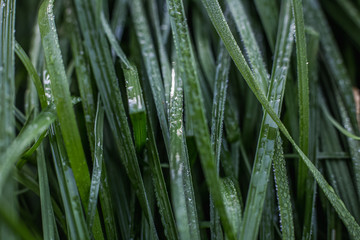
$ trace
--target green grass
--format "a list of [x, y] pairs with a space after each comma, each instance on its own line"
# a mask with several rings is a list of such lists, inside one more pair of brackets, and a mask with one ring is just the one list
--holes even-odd
[[360, 2], [355, 0], [337, 1], [313, 0], [152, 0], [67, 0], [63, 1], [45, 0], [0, 0], [0, 239], [242, 239], [360, 239], [360, 134], [353, 88], [359, 88], [357, 63], [360, 41], [356, 34], [360, 26]]

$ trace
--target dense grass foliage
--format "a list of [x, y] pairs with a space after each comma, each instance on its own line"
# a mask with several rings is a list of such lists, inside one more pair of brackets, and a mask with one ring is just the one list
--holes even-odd
[[99, 0], [0, 0], [0, 239], [195, 239], [263, 240], [280, 239], [360, 239], [360, 95], [357, 64], [360, 48], [360, 1], [351, 0]]

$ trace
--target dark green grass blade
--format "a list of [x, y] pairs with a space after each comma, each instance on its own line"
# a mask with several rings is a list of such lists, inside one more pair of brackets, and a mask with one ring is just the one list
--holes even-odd
[[[0, 219], [5, 222], [5, 225], [2, 225], [2, 227], [9, 227], [9, 230], [12, 231], [13, 236], [17, 236], [22, 238], [23, 239], [33, 240], [37, 240], [41, 239], [38, 235], [33, 233], [29, 228], [28, 230], [27, 224], [22, 221], [21, 221], [13, 216], [14, 214], [9, 211], [9, 209], [6, 205], [2, 205], [0, 208]], [[6, 239], [10, 238], [9, 232], [3, 232], [5, 234]]]
[[273, 0], [255, 0], [254, 2], [260, 17], [262, 23], [271, 49], [272, 49], [273, 52], [275, 48], [276, 34], [277, 28], [276, 28], [278, 21], [279, 14], [278, 5], [277, 1]]
[[55, 239], [59, 239], [59, 236], [57, 234], [56, 224], [53, 210], [51, 200], [49, 183], [47, 170], [44, 149], [42, 144], [37, 150], [37, 160], [38, 170], [39, 182], [40, 198], [42, 218], [43, 234], [44, 239]]
[[[349, 118], [342, 121], [347, 121], [350, 123], [345, 125], [348, 131], [352, 132], [354, 134], [358, 135], [359, 132], [357, 128], [358, 125], [356, 119], [355, 106], [351, 90], [352, 88], [350, 79], [339, 50], [338, 46], [337, 46], [329, 25], [325, 18], [325, 16], [320, 7], [318, 1], [314, 0], [311, 1], [307, 0], [304, 3], [305, 10], [307, 13], [305, 16], [308, 23], [318, 31], [321, 37], [320, 39], [322, 50], [322, 54], [325, 65], [331, 75], [331, 79], [335, 88], [339, 93], [345, 106], [345, 110]], [[351, 152], [356, 182], [358, 197], [360, 197], [360, 154], [358, 150], [360, 145], [353, 142], [351, 144]]]
[[169, 197], [161, 167], [160, 162], [159, 155], [158, 151], [156, 147], [156, 143], [153, 129], [151, 119], [148, 114], [148, 128], [147, 126], [148, 137], [147, 148], [149, 152], [149, 164], [152, 172], [153, 178], [154, 187], [158, 205], [161, 216], [162, 223], [164, 227], [165, 236], [169, 239], [174, 239], [174, 240], [178, 239], [178, 230], [177, 230]]
[[17, 55], [20, 59], [24, 65], [28, 72], [36, 88], [39, 98], [41, 106], [43, 109], [47, 106], [45, 94], [44, 89], [41, 82], [39, 75], [38, 75], [36, 70], [31, 62], [31, 61], [25, 52], [22, 48], [19, 43], [16, 42], [15, 45], [15, 51]]
[[104, 105], [105, 112], [111, 128], [113, 129], [114, 139], [122, 161], [131, 182], [136, 191], [140, 203], [152, 227], [154, 237], [156, 234], [155, 227], [144, 187], [143, 182], [130, 132], [129, 126], [126, 118], [125, 111], [120, 92], [116, 79], [115, 70], [111, 58], [110, 52], [105, 37], [101, 28], [100, 15], [96, 18], [94, 14], [93, 9], [89, 1], [85, 0], [75, 0], [75, 5], [78, 19], [85, 42], [87, 54], [90, 60], [92, 71]]
[[[211, 126], [211, 142], [215, 155], [218, 174], [220, 169], [220, 158], [222, 142], [223, 130], [223, 123], [225, 111], [225, 105], [227, 93], [228, 79], [229, 72], [230, 66], [230, 57], [226, 51], [225, 46], [221, 43], [219, 55], [217, 61], [217, 65], [215, 81], [213, 102]], [[219, 238], [222, 234], [220, 220], [219, 216], [217, 212], [214, 208], [212, 201], [209, 208], [211, 208], [210, 212], [214, 212], [211, 215], [211, 225], [212, 227], [211, 232], [213, 238]]]
[[[307, 49], [309, 65], [309, 123], [309, 150], [308, 154], [309, 158], [314, 160], [313, 161], [316, 165], [316, 160], [318, 157], [317, 151], [318, 137], [318, 109], [317, 105], [318, 77], [318, 62], [319, 38], [319, 34], [311, 28], [306, 28], [307, 45]], [[306, 184], [305, 208], [304, 215], [303, 235], [302, 233], [304, 239], [310, 239], [313, 232], [314, 226], [314, 216], [316, 192], [316, 183], [312, 176], [307, 175]]]
[[154, 45], [149, 27], [141, 0], [134, 0], [130, 2], [130, 8], [136, 32], [147, 74], [150, 83], [159, 121], [166, 148], [169, 151], [169, 134], [166, 110], [166, 104], [164, 87], [162, 81], [161, 73]]
[[[13, 109], [15, 102], [15, 59], [14, 55], [15, 41], [15, 28], [16, 0], [10, 0], [5, 2], [1, 0], [0, 17], [0, 96], [0, 154], [2, 155], [10, 145], [12, 140], [15, 138], [15, 117], [13, 113]], [[5, 188], [0, 187], [0, 205], [4, 201], [9, 201], [9, 217], [12, 219], [17, 217], [15, 203], [15, 194], [14, 196], [15, 186], [11, 179], [6, 185]], [[0, 238], [14, 239], [13, 234], [7, 226], [0, 219]], [[6, 163], [6, 159], [0, 157], [0, 164], [2, 165]]]
[[273, 109], [263, 93], [261, 92], [261, 88], [255, 81], [250, 69], [246, 63], [245, 59], [240, 50], [226, 22], [220, 6], [216, 0], [203, 0], [203, 2], [211, 20], [218, 33], [222, 39], [229, 53], [248, 85], [262, 105], [288, 140], [299, 154], [301, 158], [306, 164], [323, 191], [351, 234], [354, 236], [360, 235], [360, 228], [359, 226], [336, 194], [313, 164], [301, 150], [289, 133]]
[[93, 169], [91, 180], [90, 192], [89, 197], [89, 202], [87, 216], [87, 223], [88, 229], [92, 229], [96, 212], [96, 209], [98, 201], [99, 190], [101, 182], [102, 169], [103, 165], [103, 135], [104, 115], [104, 111], [101, 105], [100, 97], [98, 100], [96, 115], [95, 119], [94, 134], [95, 139]]
[[233, 229], [226, 212], [225, 207], [220, 190], [220, 180], [216, 168], [216, 164], [213, 150], [211, 144], [207, 123], [205, 116], [203, 99], [201, 94], [199, 81], [198, 77], [189, 34], [187, 26], [183, 4], [182, 0], [167, 0], [173, 35], [176, 48], [177, 56], [179, 60], [178, 62], [181, 66], [179, 74], [184, 81], [185, 97], [189, 98], [185, 108], [188, 108], [189, 118], [193, 121], [194, 131], [197, 148], [199, 152], [202, 167], [205, 177], [208, 186], [215, 206], [218, 211], [222, 221], [225, 232], [230, 239], [235, 239], [235, 230]]
[[56, 116], [55, 111], [53, 107], [47, 108], [35, 118], [11, 144], [1, 156], [2, 161], [0, 168], [0, 190], [2, 191], [4, 186], [10, 173], [13, 168], [14, 164], [19, 158], [28, 145], [36, 138], [45, 131], [47, 130], [51, 123], [55, 122]]
[[[256, 239], [260, 222], [268, 184], [267, 183], [270, 176], [270, 171], [276, 143], [277, 130], [271, 117], [266, 112], [264, 115], [259, 137], [257, 149], [250, 182], [250, 186], [244, 212], [244, 218], [242, 222], [241, 239]], [[268, 97], [270, 103], [279, 116], [280, 116], [287, 76], [287, 72], [289, 68], [289, 60], [291, 55], [293, 42], [293, 35], [292, 18], [290, 8], [290, 4], [284, 1], [279, 20], [279, 28], [275, 51], [274, 63], [272, 73], [269, 90]]]
[[[69, 159], [79, 191], [83, 205], [86, 211], [88, 205], [88, 197], [90, 185], [90, 176], [80, 137], [80, 134], [77, 125], [74, 111], [71, 100], [69, 88], [58, 40], [53, 11], [53, 0], [48, 0], [43, 2], [40, 8], [38, 18], [43, 47], [50, 78], [52, 92], [60, 124], [61, 131], [64, 137], [64, 141]], [[100, 223], [100, 220], [97, 215], [93, 230], [96, 239], [102, 239], [103, 235]]]
[[58, 182], [61, 197], [63, 205], [66, 218], [67, 230], [67, 236], [72, 239], [90, 239], [90, 233], [86, 225], [85, 217], [82, 211], [81, 201], [74, 176], [72, 172], [68, 157], [67, 156], [60, 129], [57, 122], [51, 126], [49, 133], [50, 144], [54, 165], [56, 175]]
[[169, 109], [170, 96], [171, 80], [171, 71], [167, 53], [165, 47], [165, 43], [162, 38], [161, 31], [160, 27], [161, 27], [159, 18], [158, 13], [158, 9], [156, 1], [150, 1], [150, 13], [153, 24], [153, 26], [155, 30], [156, 42], [158, 47], [161, 69], [164, 85], [164, 89], [166, 104], [166, 109]]
[[[299, 145], [302, 150], [304, 154], [308, 155], [308, 151], [309, 145], [308, 146], [309, 128], [309, 91], [307, 51], [306, 46], [305, 31], [302, 4], [302, 0], [292, 0], [292, 6], [295, 22], [295, 27], [296, 45], [297, 67], [298, 92], [299, 108], [299, 124], [300, 134]], [[299, 203], [304, 201], [306, 192], [306, 182], [308, 171], [306, 165], [301, 161], [299, 161], [297, 181], [297, 199]]]
[[283, 152], [282, 143], [280, 136], [278, 136], [276, 143], [276, 149], [273, 162], [275, 179], [277, 187], [276, 186], [281, 221], [282, 239], [286, 240], [295, 239], [294, 231], [294, 227], [292, 209], [292, 205], [290, 197], [289, 185], [288, 180], [286, 165]]
[[239, 199], [239, 193], [238, 193], [234, 183], [230, 178], [226, 178], [221, 180], [221, 190], [223, 197], [223, 199], [226, 209], [228, 215], [233, 228], [237, 230], [236, 231], [237, 236], [239, 236], [239, 227], [241, 223], [241, 215], [242, 211], [241, 206]]
[[191, 177], [191, 170], [189, 167], [189, 162], [184, 133], [183, 118], [183, 90], [181, 78], [177, 75], [174, 68], [173, 72], [170, 99], [170, 116], [169, 121], [170, 129], [170, 159], [169, 159], [173, 207], [175, 211], [175, 216], [180, 239], [190, 239], [188, 238], [200, 239], [200, 235], [196, 208], [192, 182]]
[[248, 56], [253, 72], [255, 79], [261, 87], [264, 93], [267, 93], [268, 85], [268, 75], [261, 53], [251, 26], [250, 21], [247, 16], [247, 14], [243, 5], [240, 0], [227, 0], [228, 5], [231, 12], [233, 16], [237, 29], [240, 32], [241, 38], [244, 44], [247, 56]]

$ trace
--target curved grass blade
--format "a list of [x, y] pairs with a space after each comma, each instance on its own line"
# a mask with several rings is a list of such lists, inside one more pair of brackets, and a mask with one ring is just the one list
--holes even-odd
[[336, 129], [337, 129], [342, 133], [349, 138], [351, 138], [355, 140], [360, 140], [360, 137], [355, 135], [351, 132], [350, 132], [346, 129], [338, 122], [332, 117], [325, 107], [321, 106], [323, 107], [321, 108], [326, 117]]
[[[277, 132], [278, 130], [272, 119], [266, 112], [263, 117], [257, 149], [248, 192], [241, 229], [241, 239], [256, 239], [258, 232], [266, 195], [266, 191], [268, 187], [268, 180], [270, 176], [271, 163], [274, 156]], [[284, 1], [282, 7], [279, 20], [279, 29], [276, 44], [274, 62], [268, 94], [268, 98], [271, 105], [274, 110], [280, 116], [283, 98], [285, 89], [287, 74], [289, 67], [289, 60], [292, 52], [293, 38], [293, 22], [291, 14], [290, 5], [289, 1]]]
[[111, 26], [112, 32], [114, 32], [115, 37], [120, 41], [123, 35], [124, 31], [124, 27], [126, 19], [128, 15], [128, 12], [126, 7], [127, 3], [127, 0], [116, 0], [115, 3], [112, 14], [111, 22]]
[[[15, 104], [15, 58], [14, 54], [15, 36], [15, 26], [16, 4], [16, 0], [9, 0], [7, 1], [1, 1], [0, 12], [0, 89], [0, 153], [3, 154], [10, 145], [12, 140], [15, 138], [15, 116], [13, 113], [13, 108]], [[5, 189], [1, 186], [0, 191], [0, 205], [4, 200], [9, 202], [8, 208], [9, 207], [10, 218], [17, 218], [15, 202], [16, 203], [14, 194], [15, 188], [14, 182], [11, 180], [6, 184]], [[0, 219], [0, 238], [4, 238], [12, 240], [16, 237], [7, 226]], [[6, 159], [0, 157], [0, 163], [1, 165], [6, 163]]]
[[44, 89], [41, 82], [40, 78], [31, 61], [27, 55], [18, 42], [16, 42], [15, 45], [15, 51], [17, 55], [20, 59], [24, 65], [28, 72], [36, 88], [38, 96], [39, 96], [40, 103], [42, 108], [45, 109], [47, 105]]
[[241, 222], [241, 211], [242, 213], [241, 205], [239, 199], [239, 194], [236, 189], [235, 185], [231, 179], [230, 178], [226, 178], [221, 180], [221, 190], [226, 210], [233, 228], [233, 229], [237, 229], [236, 232], [236, 236], [239, 236], [240, 230], [238, 226], [240, 226]]
[[[299, 145], [305, 155], [308, 155], [308, 151], [309, 147], [308, 143], [309, 133], [309, 96], [308, 65], [307, 54], [304, 21], [302, 5], [302, 0], [292, 0], [292, 6], [295, 22], [296, 47], [297, 65], [298, 90], [299, 102], [299, 124], [300, 134]], [[298, 171], [297, 192], [297, 201], [300, 203], [304, 201], [306, 192], [306, 187], [305, 189], [308, 172], [305, 164], [301, 161], [299, 161]]]
[[[71, 30], [71, 36], [70, 40], [75, 64], [75, 68], [80, 92], [81, 100], [84, 111], [86, 128], [92, 154], [92, 158], [94, 159], [94, 150], [96, 146], [95, 141], [95, 133], [94, 129], [95, 123], [95, 105], [89, 65], [85, 55], [77, 23], [74, 19], [73, 9], [68, 8], [67, 15], [68, 13], [67, 20]], [[103, 216], [106, 233], [108, 239], [117, 239], [116, 225], [113, 207], [109, 190], [107, 172], [105, 166], [105, 162], [103, 162], [101, 178], [100, 195], [99, 197]]]
[[[331, 32], [330, 27], [320, 6], [317, 0], [313, 0], [311, 1], [307, 0], [304, 3], [305, 10], [307, 13], [305, 17], [311, 26], [318, 31], [321, 37], [320, 39], [323, 52], [322, 52], [324, 63], [331, 74], [331, 78], [334, 88], [339, 94], [343, 102], [347, 118], [343, 118], [343, 123], [348, 122], [348, 124], [344, 124], [348, 131], [356, 135], [359, 135], [359, 133], [355, 110], [356, 109], [351, 88], [352, 90], [351, 82], [339, 50], [333, 35]], [[358, 197], [360, 197], [360, 152], [357, 150], [360, 148], [360, 144], [355, 142], [350, 142], [352, 159], [356, 181]]]
[[292, 209], [292, 203], [291, 203], [289, 187], [288, 180], [286, 165], [284, 157], [282, 145], [282, 141], [280, 136], [278, 133], [276, 144], [276, 148], [273, 163], [277, 194], [280, 213], [281, 225], [282, 235], [282, 239], [286, 240], [295, 239], [293, 218]]
[[85, 0], [75, 0], [74, 2], [80, 27], [84, 38], [85, 49], [89, 58], [93, 74], [103, 102], [107, 119], [114, 135], [114, 139], [122, 161], [132, 185], [135, 190], [141, 206], [151, 226], [152, 232], [155, 238], [157, 238], [156, 230], [151, 210], [147, 199], [147, 195], [144, 186], [134, 146], [125, 112], [124, 106], [121, 98], [121, 94], [116, 80], [116, 76], [107, 42], [101, 27], [100, 16], [95, 17], [94, 9], [89, 1]]
[[242, 41], [243, 41], [247, 55], [250, 61], [255, 79], [261, 87], [264, 94], [267, 93], [268, 87], [268, 81], [269, 75], [267, 72], [263, 58], [261, 55], [260, 49], [258, 45], [245, 10], [243, 4], [238, 0], [228, 0], [226, 1], [229, 6], [230, 11], [234, 19], [237, 28], [240, 33]]
[[196, 239], [200, 239], [200, 235], [194, 193], [191, 177], [191, 173], [184, 135], [183, 116], [183, 90], [181, 78], [176, 73], [173, 69], [172, 78], [172, 83], [170, 97], [170, 116], [169, 120], [170, 128], [170, 157], [169, 159], [173, 207], [175, 210], [175, 216], [180, 239], [188, 239], [192, 238]]
[[179, 75], [184, 82], [185, 97], [188, 97], [188, 106], [184, 106], [188, 108], [189, 117], [193, 122], [196, 145], [199, 152], [202, 167], [205, 177], [208, 186], [215, 206], [218, 211], [224, 226], [225, 232], [230, 239], [235, 239], [235, 232], [231, 225], [225, 209], [225, 207], [220, 190], [220, 180], [217, 172], [214, 154], [211, 144], [207, 123], [204, 110], [204, 105], [200, 87], [200, 83], [198, 78], [194, 56], [192, 49], [188, 28], [186, 22], [183, 4], [182, 0], [167, 0], [168, 8], [171, 21], [173, 36], [176, 48], [177, 56], [179, 60], [178, 62], [181, 66]]
[[54, 122], [56, 118], [55, 110], [53, 107], [49, 107], [44, 110], [23, 130], [22, 134], [18, 136], [4, 152], [1, 156], [2, 161], [0, 168], [0, 191], [3, 191], [6, 181], [12, 169], [14, 164], [20, 157], [22, 153], [31, 142], [42, 133], [47, 130], [50, 124]]
[[103, 165], [103, 135], [104, 115], [104, 111], [101, 105], [101, 101], [99, 97], [98, 101], [96, 114], [94, 131], [95, 135], [94, 158], [93, 167], [93, 171], [91, 181], [88, 210], [87, 215], [87, 223], [88, 229], [92, 229], [96, 212], [96, 209], [98, 200], [99, 190], [101, 182], [102, 169]]
[[161, 73], [159, 65], [156, 56], [155, 48], [151, 36], [149, 26], [145, 17], [145, 12], [143, 8], [141, 0], [134, 0], [130, 2], [130, 8], [132, 15], [138, 40], [145, 65], [152, 92], [162, 133], [167, 151], [169, 151], [169, 129], [167, 120], [166, 107], [165, 93], [164, 88], [162, 81]]
[[[44, 53], [50, 77], [51, 87], [52, 92], [60, 125], [61, 131], [64, 137], [64, 141], [69, 159], [80, 194], [83, 205], [86, 211], [88, 204], [88, 194], [90, 187], [90, 176], [77, 125], [74, 110], [72, 105], [68, 83], [64, 67], [57, 34], [53, 10], [54, 0], [46, 0], [41, 5], [38, 18]], [[102, 239], [104, 238], [101, 227], [99, 216], [97, 215], [93, 229], [94, 237], [97, 239]]]
[[203, 0], [204, 5], [213, 24], [224, 43], [230, 55], [250, 88], [267, 112], [276, 123], [272, 125], [273, 128], [276, 124], [284, 135], [290, 142], [305, 163], [323, 191], [327, 198], [335, 209], [341, 219], [344, 223], [351, 235], [355, 237], [360, 235], [360, 228], [353, 217], [346, 208], [340, 198], [336, 194], [331, 186], [326, 181], [320, 172], [302, 151], [291, 136], [286, 128], [274, 111], [265, 96], [261, 91], [261, 87], [255, 81], [250, 69], [246, 63], [245, 59], [231, 32], [222, 12], [218, 1], [214, 0]]
[[[230, 66], [230, 57], [226, 51], [225, 47], [221, 42], [220, 48], [220, 52], [217, 61], [217, 65], [214, 90], [213, 105], [212, 109], [211, 132], [211, 142], [213, 150], [214, 150], [217, 168], [218, 174], [220, 170], [220, 158], [222, 142], [223, 130], [223, 123], [224, 117], [227, 87], [228, 85], [228, 78]], [[221, 239], [222, 235], [220, 220], [218, 213], [215, 209], [211, 199], [210, 207], [211, 233], [213, 238], [217, 239]]]

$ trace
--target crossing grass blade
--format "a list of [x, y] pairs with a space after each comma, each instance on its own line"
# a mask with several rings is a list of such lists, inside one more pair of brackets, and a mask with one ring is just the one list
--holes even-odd
[[152, 91], [153, 96], [162, 133], [167, 150], [169, 151], [169, 129], [167, 120], [165, 95], [164, 86], [162, 82], [163, 81], [158, 61], [157, 60], [157, 56], [149, 27], [141, 0], [130, 1], [130, 7], [135, 28], [143, 59]]
[[[88, 195], [90, 187], [90, 176], [77, 125], [75, 115], [73, 108], [66, 74], [59, 45], [58, 37], [56, 29], [53, 10], [54, 2], [53, 0], [46, 0], [41, 5], [38, 18], [39, 24], [47, 67], [50, 77], [51, 87], [62, 134], [69, 159], [74, 175], [79, 191], [84, 208], [87, 209], [88, 203]], [[103, 237], [99, 216], [97, 215], [93, 229], [95, 238], [102, 239]]]
[[222, 39], [229, 53], [248, 85], [264, 108], [274, 121], [275, 123], [272, 127], [278, 126], [281, 131], [299, 154], [301, 158], [305, 163], [330, 202], [347, 228], [350, 234], [355, 237], [360, 234], [360, 228], [353, 217], [346, 208], [341, 199], [336, 194], [331, 186], [326, 181], [320, 172], [301, 150], [290, 135], [288, 131], [274, 111], [265, 96], [261, 91], [261, 88], [254, 79], [250, 69], [246, 63], [245, 59], [240, 50], [225, 20], [219, 4], [216, 0], [203, 0], [204, 5], [215, 28]]
[[[275, 149], [278, 129], [273, 125], [273, 121], [269, 115], [266, 112], [263, 117], [263, 121], [261, 127], [257, 150], [253, 167], [249, 190], [244, 212], [244, 216], [241, 229], [241, 239], [255, 239], [257, 236], [267, 189], [269, 176]], [[268, 93], [268, 97], [270, 104], [280, 117], [283, 98], [285, 89], [287, 74], [290, 62], [289, 60], [292, 52], [293, 38], [293, 22], [289, 3], [284, 2], [282, 6], [279, 22], [279, 26], [278, 35], [276, 43], [274, 63]]]
[[14, 163], [19, 159], [21, 155], [25, 150], [28, 145], [41, 134], [49, 128], [50, 124], [54, 122], [56, 118], [55, 110], [52, 105], [41, 112], [23, 131], [20, 135], [16, 137], [16, 138], [1, 156], [1, 159], [5, 160], [1, 163], [0, 172], [0, 189], [4, 189], [3, 188], [14, 166]]
[[227, 3], [234, 19], [237, 29], [240, 32], [241, 38], [244, 44], [247, 56], [248, 56], [255, 80], [258, 81], [258, 85], [260, 85], [265, 95], [267, 93], [268, 85], [268, 74], [258, 45], [248, 18], [243, 5], [241, 1], [235, 0], [227, 0]]
[[177, 56], [179, 59], [178, 64], [182, 65], [180, 73], [178, 73], [184, 82], [185, 99], [188, 96], [188, 102], [185, 101], [185, 108], [188, 108], [189, 117], [193, 122], [195, 139], [198, 151], [199, 151], [201, 163], [205, 178], [211, 194], [215, 207], [219, 212], [225, 232], [230, 239], [235, 239], [235, 230], [233, 229], [226, 212], [225, 207], [220, 190], [220, 180], [217, 172], [214, 152], [211, 146], [210, 137], [204, 110], [204, 105], [202, 96], [193, 53], [189, 34], [186, 21], [183, 3], [181, 0], [167, 0], [169, 13], [171, 21], [173, 36], [176, 48]]
[[[344, 104], [344, 111], [346, 112], [347, 118], [343, 118], [343, 122], [349, 122], [345, 125], [348, 131], [356, 135], [359, 135], [358, 125], [356, 119], [355, 106], [351, 89], [351, 81], [349, 76], [339, 49], [331, 32], [329, 24], [326, 20], [323, 12], [317, 0], [310, 1], [306, 0], [304, 4], [307, 14], [305, 19], [321, 36], [320, 40], [323, 51], [322, 56], [326, 67], [331, 75], [332, 85], [338, 92]], [[359, 163], [360, 153], [355, 149], [359, 149], [360, 145], [350, 140], [352, 160], [355, 175], [358, 197], [360, 197], [360, 161]]]

